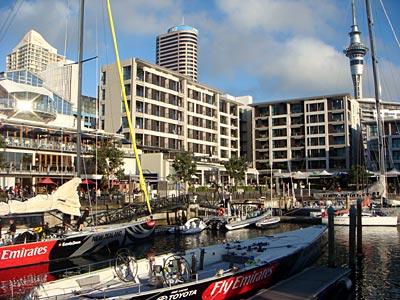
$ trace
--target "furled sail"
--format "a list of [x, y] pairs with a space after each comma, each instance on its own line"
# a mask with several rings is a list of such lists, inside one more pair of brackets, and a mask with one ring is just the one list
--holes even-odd
[[11, 200], [7, 203], [3, 202], [0, 203], [0, 216], [11, 214], [36, 213], [58, 210], [63, 213], [77, 216], [81, 216], [80, 207], [81, 207], [77, 190], [81, 180], [80, 178], [74, 178], [61, 186], [52, 194], [44, 195], [40, 194], [25, 201]]

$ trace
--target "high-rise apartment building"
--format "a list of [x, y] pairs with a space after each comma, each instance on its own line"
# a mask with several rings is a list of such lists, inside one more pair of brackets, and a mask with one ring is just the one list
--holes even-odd
[[[225, 94], [208, 86], [192, 81], [185, 76], [160, 66], [146, 62], [136, 58], [121, 61], [124, 83], [132, 124], [135, 129], [135, 139], [137, 147], [142, 150], [144, 154], [161, 153], [173, 158], [175, 153], [186, 151], [193, 153], [199, 163], [204, 163], [204, 168], [198, 165], [199, 176], [203, 183], [213, 181], [216, 177], [221, 178], [223, 168], [218, 162], [228, 160], [232, 157], [240, 157], [240, 137], [239, 120], [240, 106], [244, 105], [236, 97]], [[117, 74], [117, 63], [101, 66], [101, 75], [99, 91], [100, 115], [100, 129], [109, 132], [121, 132], [127, 140], [131, 140], [126, 112], [121, 93], [121, 88], [116, 80]], [[214, 167], [219, 165], [220, 169]]]
[[260, 174], [268, 176], [271, 169], [277, 170], [300, 171], [312, 172], [317, 170], [340, 171], [349, 170], [352, 164], [356, 163], [359, 139], [359, 107], [358, 102], [347, 94], [326, 96], [253, 104], [254, 151], [255, 165]]
[[30, 71], [37, 74], [46, 69], [47, 65], [52, 62], [56, 62], [60, 61], [65, 62], [65, 57], [57, 53], [57, 49], [53, 47], [37, 32], [31, 29], [24, 37], [20, 43], [13, 49], [12, 53], [6, 56], [6, 70], [20, 70], [22, 69]]
[[179, 25], [169, 29], [168, 32], [157, 37], [156, 54], [156, 64], [187, 76], [194, 81], [198, 81], [198, 30], [188, 25]]
[[[239, 157], [239, 107], [241, 103], [237, 101], [235, 97], [226, 95], [210, 87], [188, 80], [186, 76], [180, 75], [167, 69], [138, 59], [132, 58], [121, 62], [126, 93], [131, 113], [132, 122], [135, 129], [137, 146], [145, 152], [167, 151], [171, 152], [185, 150], [193, 152], [194, 154], [226, 160], [233, 156]], [[117, 81], [111, 79], [117, 76], [116, 63], [101, 67], [100, 95], [100, 128], [108, 132], [116, 132], [122, 126], [122, 132], [129, 139], [129, 129], [125, 109], [122, 101], [120, 87]]]

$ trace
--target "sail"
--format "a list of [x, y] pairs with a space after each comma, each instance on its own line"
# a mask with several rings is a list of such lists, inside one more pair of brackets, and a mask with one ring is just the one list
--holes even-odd
[[81, 215], [80, 209], [81, 205], [80, 204], [78, 192], [78, 187], [81, 182], [81, 178], [75, 177], [58, 188], [53, 195], [53, 200], [54, 208], [66, 214], [77, 216]]
[[58, 210], [63, 213], [76, 216], [80, 216], [80, 202], [77, 190], [81, 180], [80, 178], [74, 178], [61, 186], [52, 194], [45, 195], [41, 194], [27, 200], [28, 201], [11, 200], [7, 203], [3, 202], [0, 203], [0, 216], [11, 214], [41, 213], [54, 210]]

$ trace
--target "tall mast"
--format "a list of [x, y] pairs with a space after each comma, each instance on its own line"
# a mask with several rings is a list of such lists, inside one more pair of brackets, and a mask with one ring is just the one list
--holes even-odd
[[82, 103], [82, 72], [83, 50], [83, 40], [84, 18], [84, 0], [80, 0], [80, 12], [79, 35], [79, 41], [78, 64], [78, 87], [77, 110], [77, 161], [76, 165], [77, 171], [77, 177], [81, 178], [81, 125]]
[[385, 149], [383, 139], [383, 125], [382, 118], [380, 110], [381, 100], [381, 88], [378, 69], [378, 62], [376, 58], [375, 44], [374, 39], [373, 24], [373, 20], [370, 2], [369, 0], [366, 0], [366, 4], [368, 24], [371, 52], [373, 71], [374, 86], [377, 117], [378, 140], [379, 160], [379, 167], [380, 175], [379, 180], [383, 187], [383, 192], [381, 196], [381, 202], [386, 196], [386, 186], [385, 163]]
[[364, 63], [364, 57], [368, 49], [361, 41], [361, 33], [358, 28], [356, 20], [356, 13], [354, 0], [352, 0], [352, 29], [349, 33], [350, 39], [350, 45], [343, 51], [350, 61], [350, 66], [351, 72], [354, 88], [354, 95], [355, 99], [362, 99], [362, 82]]

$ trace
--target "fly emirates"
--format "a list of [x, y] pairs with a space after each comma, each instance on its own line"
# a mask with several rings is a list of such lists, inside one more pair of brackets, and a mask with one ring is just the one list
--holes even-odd
[[1, 260], [5, 260], [19, 258], [23, 258], [46, 254], [48, 250], [48, 246], [41, 246], [43, 247], [36, 246], [38, 247], [30, 248], [23, 248], [16, 250], [3, 250], [1, 254]]

